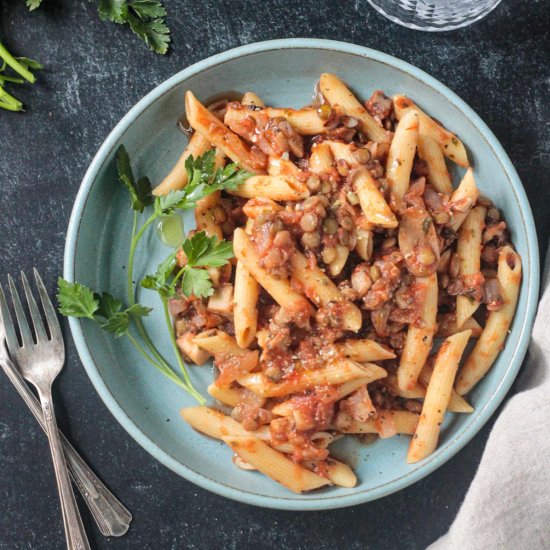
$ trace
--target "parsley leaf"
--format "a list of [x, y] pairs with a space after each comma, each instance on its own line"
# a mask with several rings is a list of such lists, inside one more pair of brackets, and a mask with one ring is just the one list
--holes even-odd
[[33, 69], [37, 70], [43, 69], [43, 65], [39, 62], [35, 60], [25, 57], [16, 57], [20, 64], [29, 69]]
[[165, 22], [166, 10], [162, 3], [157, 0], [136, 0], [132, 1], [124, 0], [99, 0], [98, 10], [101, 20], [108, 20], [120, 24], [128, 24], [133, 32], [146, 43], [150, 50], [160, 54], [166, 54], [170, 40], [170, 30]]
[[187, 257], [188, 265], [192, 267], [202, 266], [215, 267], [220, 267], [228, 263], [228, 260], [234, 256], [231, 242], [225, 241], [219, 242], [217, 236], [208, 237], [205, 232], [197, 232], [191, 239], [187, 239], [183, 242], [182, 247]]
[[125, 185], [130, 193], [132, 204], [132, 209], [143, 213], [144, 208], [153, 203], [150, 180], [146, 177], [142, 177], [136, 182], [131, 168], [129, 156], [125, 147], [121, 145], [118, 150], [116, 156], [117, 168], [120, 181]]
[[115, 337], [120, 337], [127, 333], [131, 318], [147, 316], [152, 310], [139, 304], [135, 304], [124, 310], [122, 302], [105, 291], [101, 294], [95, 293], [87, 286], [77, 283], [71, 283], [59, 277], [58, 282], [58, 292], [59, 312], [65, 316], [88, 318], [98, 323], [103, 330], [113, 333]]
[[198, 201], [214, 192], [224, 189], [234, 190], [253, 174], [239, 167], [236, 163], [232, 163], [221, 169], [215, 170], [215, 151], [211, 150], [196, 158], [191, 155], [186, 159], [185, 165], [188, 177], [188, 182], [184, 189], [169, 192], [166, 196], [157, 197], [155, 201], [155, 212], [159, 215], [169, 215], [178, 210], [187, 210], [195, 208]]
[[119, 24], [126, 23], [129, 11], [126, 0], [99, 0], [98, 8], [99, 15], [101, 20], [109, 20]]
[[95, 314], [99, 307], [99, 301], [90, 288], [78, 283], [71, 283], [59, 277], [58, 282], [58, 292], [57, 297], [59, 305], [59, 312], [65, 316], [82, 317], [93, 319]]
[[187, 296], [207, 297], [213, 295], [213, 286], [208, 273], [206, 270], [187, 266], [184, 272], [182, 280], [182, 291]]
[[168, 300], [176, 295], [176, 285], [181, 278], [181, 291], [187, 296], [205, 297], [213, 295], [213, 287], [208, 271], [203, 267], [220, 267], [228, 263], [229, 259], [233, 257], [232, 242], [218, 241], [217, 236], [209, 237], [202, 231], [185, 240], [182, 244], [182, 248], [187, 258], [187, 264], [174, 275], [174, 269], [176, 265], [176, 251], [172, 252], [158, 267], [155, 275], [147, 275], [141, 282], [142, 287], [157, 291], [163, 300]]
[[42, 0], [26, 0], [26, 4], [29, 10], [30, 11], [31, 11], [38, 8], [41, 4]]

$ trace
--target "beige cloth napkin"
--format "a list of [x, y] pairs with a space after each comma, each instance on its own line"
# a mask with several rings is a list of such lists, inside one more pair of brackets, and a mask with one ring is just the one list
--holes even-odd
[[549, 258], [541, 286], [545, 290], [539, 307], [527, 358], [519, 377], [517, 385], [519, 392], [508, 401], [491, 431], [479, 468], [456, 518], [448, 533], [431, 545], [428, 550], [529, 550], [550, 549], [550, 315]]

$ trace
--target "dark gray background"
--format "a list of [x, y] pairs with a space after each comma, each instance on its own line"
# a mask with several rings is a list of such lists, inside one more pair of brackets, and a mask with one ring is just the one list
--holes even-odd
[[[443, 34], [418, 33], [395, 25], [374, 12], [364, 0], [307, 2], [166, 0], [174, 45], [166, 58], [152, 54], [127, 29], [99, 21], [93, 4], [85, 0], [44, 0], [44, 7], [29, 15], [22, 0], [2, 2], [0, 37], [13, 52], [37, 58], [47, 67], [36, 86], [16, 90], [29, 107], [24, 115], [0, 111], [0, 279], [4, 284], [7, 274], [37, 266], [53, 292], [55, 278], [61, 273], [66, 228], [75, 194], [89, 161], [112, 127], [139, 98], [177, 71], [208, 56], [236, 46], [262, 40], [287, 37], [321, 37], [352, 42], [390, 53], [423, 69], [454, 90], [479, 113], [500, 140], [518, 170], [532, 205], [541, 243], [548, 243], [550, 186], [548, 182], [550, 55], [550, 2], [542, 0], [506, 0], [484, 20], [468, 28]], [[424, 548], [449, 528], [476, 470], [492, 421], [460, 453], [430, 477], [397, 494], [369, 504], [331, 512], [301, 513], [263, 510], [229, 501], [193, 486], [156, 462], [127, 435], [103, 405], [87, 378], [67, 331], [68, 361], [57, 385], [59, 420], [70, 439], [124, 503], [133, 511], [135, 519], [130, 532], [122, 539], [105, 540], [91, 523], [87, 510], [83, 512], [90, 537], [98, 548], [291, 549], [373, 548], [380, 549]], [[3, 378], [0, 384], [0, 549], [65, 547], [56, 490], [46, 441], [13, 389]]]

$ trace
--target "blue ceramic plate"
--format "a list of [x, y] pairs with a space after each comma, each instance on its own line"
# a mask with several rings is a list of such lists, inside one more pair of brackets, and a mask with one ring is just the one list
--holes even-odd
[[[175, 124], [182, 114], [184, 93], [189, 89], [202, 99], [224, 91], [254, 91], [270, 105], [300, 107], [310, 102], [314, 85], [322, 71], [336, 73], [365, 99], [378, 87], [388, 94], [404, 92], [461, 137], [469, 152], [480, 189], [502, 209], [511, 228], [514, 243], [523, 260], [524, 278], [517, 312], [506, 345], [493, 369], [469, 396], [476, 411], [470, 415], [447, 415], [437, 452], [414, 466], [405, 462], [408, 438], [398, 437], [361, 447], [350, 438], [338, 441], [337, 455], [347, 460], [355, 469], [360, 483], [353, 489], [331, 488], [304, 495], [295, 495], [258, 473], [242, 471], [233, 465], [229, 448], [192, 430], [179, 418], [179, 408], [195, 404], [190, 397], [148, 365], [124, 339], [116, 340], [89, 322], [70, 319], [70, 326], [83, 363], [98, 393], [119, 422], [152, 455], [181, 476], [215, 493], [253, 505], [296, 510], [328, 509], [358, 504], [393, 493], [423, 478], [459, 451], [479, 430], [499, 405], [515, 378], [527, 348], [538, 296], [539, 271], [537, 241], [531, 211], [519, 178], [499, 142], [477, 115], [450, 90], [417, 68], [382, 53], [346, 43], [319, 40], [291, 39], [254, 44], [234, 49], [191, 66], [160, 85], [134, 106], [105, 140], [84, 177], [70, 220], [63, 276], [124, 297], [125, 268], [131, 223], [127, 194], [117, 180], [114, 157], [118, 145], [125, 144], [131, 156], [136, 174], [148, 174], [154, 183], [160, 181], [182, 153], [186, 140]], [[151, 271], [167, 253], [153, 231], [141, 245], [135, 266], [137, 277]], [[139, 301], [156, 308], [146, 323], [159, 347], [170, 354], [169, 336], [163, 325], [160, 308], [153, 292], [142, 290]], [[212, 367], [191, 367], [194, 383], [203, 393], [212, 378]]]

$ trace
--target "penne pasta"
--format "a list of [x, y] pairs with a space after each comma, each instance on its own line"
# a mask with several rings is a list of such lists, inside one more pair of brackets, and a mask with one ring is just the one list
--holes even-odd
[[274, 157], [270, 157], [267, 171], [270, 176], [281, 176], [281, 177], [300, 181], [304, 176], [304, 172], [290, 160]]
[[420, 312], [420, 322], [416, 324], [410, 324], [408, 329], [397, 372], [398, 386], [401, 391], [410, 390], [415, 388], [418, 377], [426, 361], [431, 350], [433, 337], [437, 329], [436, 320], [438, 301], [438, 290], [437, 273], [433, 274], [427, 277], [417, 278], [417, 285], [423, 286], [425, 293]]
[[306, 298], [291, 288], [290, 283], [286, 280], [280, 279], [276, 279], [260, 266], [258, 259], [250, 238], [243, 229], [239, 228], [235, 230], [233, 243], [235, 255], [248, 271], [256, 280], [273, 298], [277, 303], [293, 316], [297, 316], [312, 315], [313, 309]]
[[390, 145], [386, 166], [386, 177], [391, 192], [403, 200], [408, 188], [415, 154], [418, 140], [419, 128], [419, 117], [417, 112], [413, 110], [403, 116], [398, 125], [393, 139]]
[[325, 73], [320, 76], [319, 87], [320, 91], [332, 107], [346, 115], [357, 119], [361, 130], [373, 141], [378, 142], [387, 141], [387, 135], [385, 130], [381, 127], [347, 87], [336, 75]]
[[[336, 387], [337, 393], [334, 400], [338, 400], [352, 393], [361, 387], [371, 382], [371, 378], [368, 377], [364, 378], [357, 378], [344, 383]], [[291, 416], [295, 407], [295, 401], [292, 397], [290, 399], [274, 406], [271, 410], [272, 413], [279, 416]]]
[[341, 354], [345, 358], [362, 363], [365, 362], [374, 362], [388, 359], [392, 359], [396, 357], [395, 353], [373, 340], [367, 339], [354, 340], [350, 339], [346, 339], [344, 342], [333, 344], [337, 354]]
[[280, 397], [303, 391], [318, 385], [338, 385], [359, 378], [367, 378], [371, 382], [386, 376], [387, 372], [382, 368], [370, 363], [362, 364], [348, 360], [330, 362], [324, 367], [313, 370], [297, 370], [290, 379], [279, 382], [273, 382], [262, 373], [252, 373], [242, 376], [237, 379], [240, 384], [261, 397]]
[[[453, 389], [452, 388], [449, 403], [447, 408], [450, 412], [459, 413], [472, 413], [474, 409], [466, 400]], [[419, 382], [427, 389], [433, 373], [433, 368], [428, 362], [422, 370], [419, 377]]]
[[219, 386], [213, 383], [208, 386], [207, 390], [210, 395], [220, 402], [231, 407], [235, 407], [239, 404], [242, 399], [242, 390], [232, 388], [231, 386]]
[[228, 334], [218, 329], [211, 329], [198, 334], [193, 339], [193, 343], [194, 343], [207, 352], [215, 357], [221, 355], [244, 355], [248, 353], [248, 350], [243, 350], [237, 343], [235, 339]]
[[[413, 435], [418, 423], [419, 415], [408, 411], [386, 410], [380, 410], [377, 414], [391, 418], [395, 427], [396, 434]], [[349, 424], [339, 427], [341, 432], [351, 434], [376, 434], [380, 435], [380, 423], [375, 417], [364, 422], [360, 422], [352, 419]]]
[[455, 134], [445, 129], [431, 118], [416, 105], [413, 101], [406, 97], [401, 95], [396, 95], [393, 97], [394, 103], [394, 112], [399, 121], [407, 114], [412, 111], [416, 111], [420, 119], [420, 134], [430, 137], [439, 143], [444, 155], [460, 166], [467, 168], [469, 163], [464, 145]]
[[255, 107], [264, 108], [265, 106], [264, 102], [253, 92], [246, 92], [243, 96], [241, 100], [242, 105]]
[[315, 265], [309, 265], [305, 256], [296, 250], [291, 256], [290, 261], [292, 268], [292, 276], [299, 284], [306, 296], [318, 307], [324, 307], [333, 302], [339, 303], [344, 317], [344, 329], [356, 332], [361, 328], [362, 322], [362, 316], [360, 310], [351, 302], [344, 300], [340, 292], [336, 286], [322, 270]]
[[447, 195], [451, 195], [453, 191], [452, 183], [450, 174], [447, 168], [442, 150], [438, 142], [431, 137], [420, 133], [418, 139], [418, 146], [417, 148], [419, 157], [427, 163], [429, 172], [428, 170], [427, 181], [440, 193]]
[[504, 246], [500, 252], [498, 262], [498, 280], [500, 284], [503, 301], [503, 307], [499, 310], [490, 312], [485, 327], [474, 348], [468, 357], [457, 378], [455, 389], [461, 395], [468, 393], [490, 369], [503, 346], [516, 308], [522, 276], [521, 258], [510, 246]]
[[298, 201], [307, 198], [310, 194], [309, 190], [305, 184], [289, 177], [263, 175], [249, 177], [243, 184], [239, 185], [237, 189], [229, 191], [230, 194], [250, 199], [259, 198], [265, 198], [277, 201]]
[[210, 237], [216, 236], [219, 240], [223, 239], [223, 234], [220, 226], [216, 219], [216, 211], [221, 209], [220, 196], [220, 192], [217, 191], [198, 201], [195, 211], [195, 215], [196, 227], [198, 231], [203, 231]]
[[[158, 186], [153, 191], [153, 195], [158, 196], [167, 195], [170, 191], [174, 191], [185, 187], [188, 181], [187, 171], [185, 165], [188, 157], [192, 155], [195, 158], [199, 157], [212, 148], [210, 142], [199, 133], [195, 132], [191, 137], [181, 156], [170, 172]], [[216, 157], [218, 158], [222, 154], [217, 152]]]
[[243, 460], [265, 475], [280, 483], [295, 493], [300, 493], [312, 490], [330, 484], [330, 480], [318, 475], [290, 460], [282, 453], [271, 448], [268, 444], [253, 436], [224, 436], [223, 441]]
[[242, 348], [247, 348], [253, 341], [256, 335], [258, 316], [257, 304], [259, 293], [259, 285], [246, 268], [240, 261], [238, 261], [235, 272], [234, 291], [234, 299], [233, 308], [234, 316], [235, 338], [238, 345]]
[[187, 91], [185, 98], [186, 113], [190, 124], [194, 130], [202, 135], [207, 141], [220, 149], [228, 157], [234, 162], [238, 162], [249, 171], [256, 172], [263, 172], [267, 164], [267, 158], [264, 153], [259, 150], [249, 148], [239, 136], [233, 132], [211, 112], [201, 104], [191, 91]]
[[[468, 278], [476, 276], [480, 279], [479, 284], [483, 283], [480, 271], [482, 239], [482, 234], [485, 227], [485, 222], [486, 208], [482, 206], [477, 206], [471, 210], [461, 227], [457, 243], [457, 252], [459, 260], [459, 275], [466, 287], [468, 284]], [[462, 327], [466, 320], [471, 318], [480, 305], [480, 301], [466, 295], [458, 295], [456, 303], [456, 322], [459, 327]]]
[[467, 330], [447, 338], [443, 343], [436, 356], [434, 367], [427, 390], [417, 428], [410, 445], [407, 457], [407, 463], [414, 463], [424, 459], [435, 450], [439, 437], [441, 424], [443, 420], [445, 411], [448, 406], [459, 362], [471, 332]]
[[458, 187], [451, 197], [451, 204], [460, 206], [460, 210], [453, 210], [451, 219], [447, 225], [449, 227], [455, 231], [458, 231], [471, 209], [475, 204], [479, 196], [479, 192], [477, 188], [473, 174], [473, 170], [470, 167], [465, 174]]
[[397, 219], [391, 210], [377, 184], [369, 171], [365, 168], [359, 168], [354, 176], [352, 182], [359, 200], [362, 211], [365, 218], [370, 223], [384, 227], [392, 228], [397, 227], [398, 223]]

